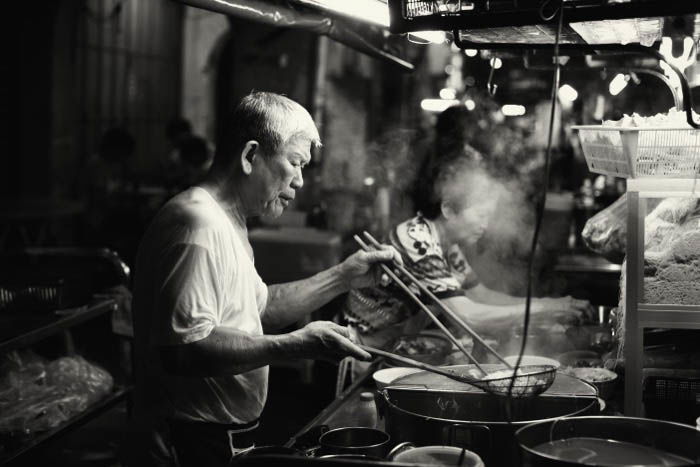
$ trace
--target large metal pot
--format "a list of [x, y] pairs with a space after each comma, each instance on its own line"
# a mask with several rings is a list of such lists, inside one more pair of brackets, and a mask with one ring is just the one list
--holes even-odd
[[[610, 465], [609, 461], [601, 459], [598, 465], [592, 456], [606, 453], [615, 459], [615, 465], [700, 465], [700, 431], [690, 426], [676, 423], [642, 418], [590, 416], [544, 421], [526, 426], [516, 431], [516, 438], [522, 451], [522, 466], [527, 467], [545, 467]], [[600, 453], [588, 446], [586, 464], [571, 460], [574, 452], [570, 449], [558, 453], [544, 452], [543, 443], [574, 438], [585, 438], [597, 440], [596, 447], [602, 446]], [[671, 455], [686, 459], [687, 463], [668, 463]], [[643, 447], [649, 447], [664, 453], [654, 459], [656, 453], [648, 451]], [[632, 443], [642, 448], [633, 449], [622, 443]]]
[[568, 416], [597, 414], [599, 409], [595, 388], [585, 383], [563, 374], [557, 374], [557, 381], [565, 380], [585, 389], [585, 396], [580, 392], [567, 395], [546, 393], [534, 398], [508, 400], [504, 398], [470, 390], [466, 391], [428, 389], [420, 386], [391, 386], [382, 391], [386, 412], [386, 429], [394, 443], [409, 441], [421, 446], [428, 445], [448, 445], [464, 447], [478, 454], [486, 465], [502, 466], [517, 465], [518, 449], [514, 436], [516, 430], [533, 422]]

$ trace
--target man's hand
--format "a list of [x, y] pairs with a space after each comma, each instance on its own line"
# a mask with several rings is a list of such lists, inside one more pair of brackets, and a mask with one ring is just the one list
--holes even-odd
[[302, 355], [307, 358], [317, 359], [322, 358], [337, 361], [344, 357], [349, 356], [362, 360], [371, 360], [371, 355], [363, 350], [354, 343], [348, 328], [329, 321], [315, 321], [292, 333], [300, 339], [300, 343]]
[[588, 300], [579, 300], [569, 296], [560, 298], [544, 298], [539, 300], [542, 305], [538, 318], [544, 318], [548, 316], [552, 319], [563, 323], [580, 322], [589, 319], [595, 315], [595, 310]]
[[368, 252], [361, 250], [356, 252], [350, 256], [340, 264], [340, 268], [341, 274], [350, 288], [360, 288], [373, 286], [382, 283], [386, 282], [389, 278], [382, 278], [383, 272], [377, 263], [389, 263], [394, 260], [403, 265], [402, 258], [396, 249], [391, 246], [386, 245], [382, 245], [382, 249], [374, 251]]

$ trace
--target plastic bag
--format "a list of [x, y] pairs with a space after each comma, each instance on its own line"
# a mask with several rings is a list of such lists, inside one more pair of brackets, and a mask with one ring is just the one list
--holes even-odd
[[16, 437], [47, 430], [57, 426], [84, 410], [111, 392], [113, 385], [113, 378], [108, 372], [78, 356], [64, 357], [48, 362], [30, 352], [11, 352], [3, 357], [3, 365], [4, 373], [0, 379], [0, 433]]
[[[589, 219], [582, 232], [582, 237], [586, 245], [592, 250], [604, 256], [611, 261], [621, 263], [624, 259], [626, 248], [627, 214], [627, 197], [625, 193], [607, 208]], [[660, 200], [656, 199], [648, 199], [648, 207], [653, 208], [645, 219], [645, 252], [651, 252], [663, 248], [668, 239], [672, 237], [674, 233], [698, 208], [698, 198], [679, 198], [673, 197]]]
[[589, 219], [585, 225], [582, 233], [582, 237], [587, 247], [593, 251], [602, 255], [612, 262], [621, 263], [624, 258], [626, 243], [627, 205], [627, 194], [625, 193], [607, 208], [601, 211]]

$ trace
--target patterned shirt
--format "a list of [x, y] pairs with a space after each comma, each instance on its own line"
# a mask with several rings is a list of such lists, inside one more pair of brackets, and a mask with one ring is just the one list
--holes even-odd
[[[464, 291], [478, 285], [479, 281], [457, 244], [450, 245], [444, 250], [435, 223], [419, 215], [396, 226], [390, 234], [389, 241], [401, 254], [406, 268], [432, 292], [439, 298], [463, 295]], [[418, 309], [402, 290], [393, 284], [386, 287], [375, 287], [351, 291], [345, 313], [348, 324], [357, 329], [361, 336], [374, 334], [393, 326], [400, 327], [403, 322], [415, 315]], [[415, 285], [411, 285], [412, 291], [427, 301]]]

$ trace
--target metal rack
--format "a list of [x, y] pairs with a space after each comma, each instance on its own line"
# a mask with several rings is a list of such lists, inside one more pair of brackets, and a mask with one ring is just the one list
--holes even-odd
[[629, 416], [643, 416], [642, 398], [643, 382], [643, 332], [645, 328], [700, 329], [700, 305], [651, 304], [643, 302], [644, 284], [644, 223], [647, 210], [647, 199], [663, 197], [700, 197], [700, 181], [696, 179], [664, 179], [645, 178], [627, 180], [628, 201], [627, 256], [625, 316], [625, 346], [624, 350], [625, 364], [625, 390], [624, 413]]

